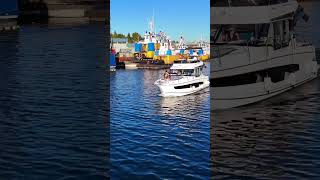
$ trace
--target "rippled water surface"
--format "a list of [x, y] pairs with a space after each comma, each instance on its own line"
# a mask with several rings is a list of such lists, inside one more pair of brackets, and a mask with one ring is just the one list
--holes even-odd
[[320, 178], [320, 135], [319, 131], [320, 125], [320, 80], [317, 79], [289, 92], [257, 104], [232, 110], [217, 112], [212, 112], [212, 140], [211, 149], [213, 164], [212, 168], [213, 172], [213, 179], [248, 178], [286, 179]]
[[9, 33], [0, 33], [0, 142], [1, 146], [0, 157], [0, 179], [86, 179], [92, 177], [97, 179], [106, 177], [108, 173], [108, 164], [107, 160], [108, 150], [108, 122], [107, 110], [108, 100], [107, 91], [108, 83], [107, 74], [102, 67], [105, 53], [105, 37], [104, 26], [94, 24], [70, 27], [57, 26], [22, 26], [21, 31]]
[[[295, 89], [259, 103], [231, 110], [221, 111], [213, 111], [211, 115], [211, 148], [212, 170], [212, 179], [320, 179], [320, 108], [320, 79], [318, 78]], [[310, 22], [302, 24], [299, 28], [299, 34], [302, 39], [311, 39], [316, 46], [319, 47], [319, 24], [315, 22], [320, 18], [318, 11], [320, 7], [320, 2], [313, 1], [313, 4], [308, 3], [304, 4], [307, 11], [311, 17]]]
[[157, 95], [161, 92], [153, 83], [162, 76], [164, 71], [152, 70], [119, 70], [110, 75], [111, 105], [111, 148], [110, 152], [111, 162], [111, 175], [114, 179], [135, 178], [158, 179], [174, 178], [187, 179], [209, 179], [210, 173], [210, 111], [209, 88], [196, 94], [177, 98], [164, 98]]

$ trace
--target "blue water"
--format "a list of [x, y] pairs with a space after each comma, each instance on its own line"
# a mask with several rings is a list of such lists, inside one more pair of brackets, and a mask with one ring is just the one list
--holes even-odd
[[132, 179], [138, 178], [153, 179], [209, 179], [210, 175], [210, 109], [209, 88], [197, 94], [176, 98], [164, 98], [157, 95], [161, 92], [153, 83], [162, 76], [164, 71], [152, 70], [120, 70], [110, 75], [111, 121], [110, 129], [111, 141], [110, 157], [111, 163], [111, 177], [115, 179], [123, 179], [127, 178]]
[[212, 112], [212, 138], [211, 142], [212, 164], [212, 179], [313, 179], [320, 179], [320, 134], [319, 130], [320, 126], [320, 79], [316, 79], [288, 92], [267, 100], [260, 103], [231, 110], [219, 112]]
[[90, 178], [103, 179], [109, 174], [108, 169], [108, 139], [109, 135], [108, 124], [108, 74], [103, 67], [105, 54], [105, 36], [104, 25], [93, 24], [69, 27], [59, 26], [22, 26], [20, 31], [0, 33], [0, 142], [1, 146], [0, 159], [0, 179], [86, 179]]

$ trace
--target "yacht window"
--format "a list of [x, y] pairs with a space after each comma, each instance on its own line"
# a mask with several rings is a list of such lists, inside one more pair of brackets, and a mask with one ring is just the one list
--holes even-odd
[[266, 40], [268, 36], [269, 24], [236, 24], [234, 25], [213, 25], [212, 37], [214, 44], [218, 44], [245, 45], [245, 46], [250, 45], [250, 46], [265, 45]]
[[178, 89], [184, 89], [193, 87], [193, 86], [197, 88], [198, 87], [204, 83], [202, 82], [198, 82], [200, 83], [195, 83], [181, 86], [176, 86], [173, 88]]
[[282, 46], [282, 22], [280, 21], [273, 23], [274, 31], [274, 49], [280, 49]]
[[195, 75], [196, 77], [200, 76], [199, 68], [195, 68]]
[[258, 29], [257, 36], [258, 34], [257, 39], [258, 39], [265, 42], [267, 40], [270, 26], [270, 24], [261, 24], [257, 25], [257, 31]]
[[293, 73], [299, 70], [299, 65], [297, 64], [289, 64], [291, 65], [280, 66], [263, 70], [259, 71], [242, 74], [227, 77], [217, 78], [210, 79], [210, 86], [213, 87], [221, 87], [234, 86], [250, 84], [256, 83], [263, 82], [265, 77], [270, 77], [271, 81], [274, 83], [282, 81], [285, 79], [285, 74], [292, 73]]
[[176, 69], [172, 69], [171, 71], [170, 69], [170, 73], [171, 75], [175, 75], [182, 76], [180, 75], [187, 76], [192, 76], [194, 72], [194, 70], [190, 69], [182, 69], [184, 70]]
[[290, 37], [290, 24], [288, 20], [284, 20], [282, 21], [275, 22], [273, 23], [274, 31], [274, 49], [279, 49], [285, 47], [289, 45]]
[[289, 45], [290, 37], [289, 21], [288, 20], [284, 20], [286, 21], [283, 21], [283, 46], [287, 46]]

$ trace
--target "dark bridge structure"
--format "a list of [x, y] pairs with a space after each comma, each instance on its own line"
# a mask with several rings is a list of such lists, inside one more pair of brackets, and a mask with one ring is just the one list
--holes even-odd
[[19, 17], [20, 21], [45, 21], [49, 18], [87, 18], [92, 21], [106, 21], [107, 13], [108, 9], [106, 0], [18, 0]]

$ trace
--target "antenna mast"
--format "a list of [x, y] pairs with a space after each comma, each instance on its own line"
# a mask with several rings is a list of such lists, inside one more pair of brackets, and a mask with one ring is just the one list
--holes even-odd
[[152, 18], [154, 29], [154, 34], [156, 34], [156, 28], [154, 18], [154, 7], [153, 10], [153, 20]]

